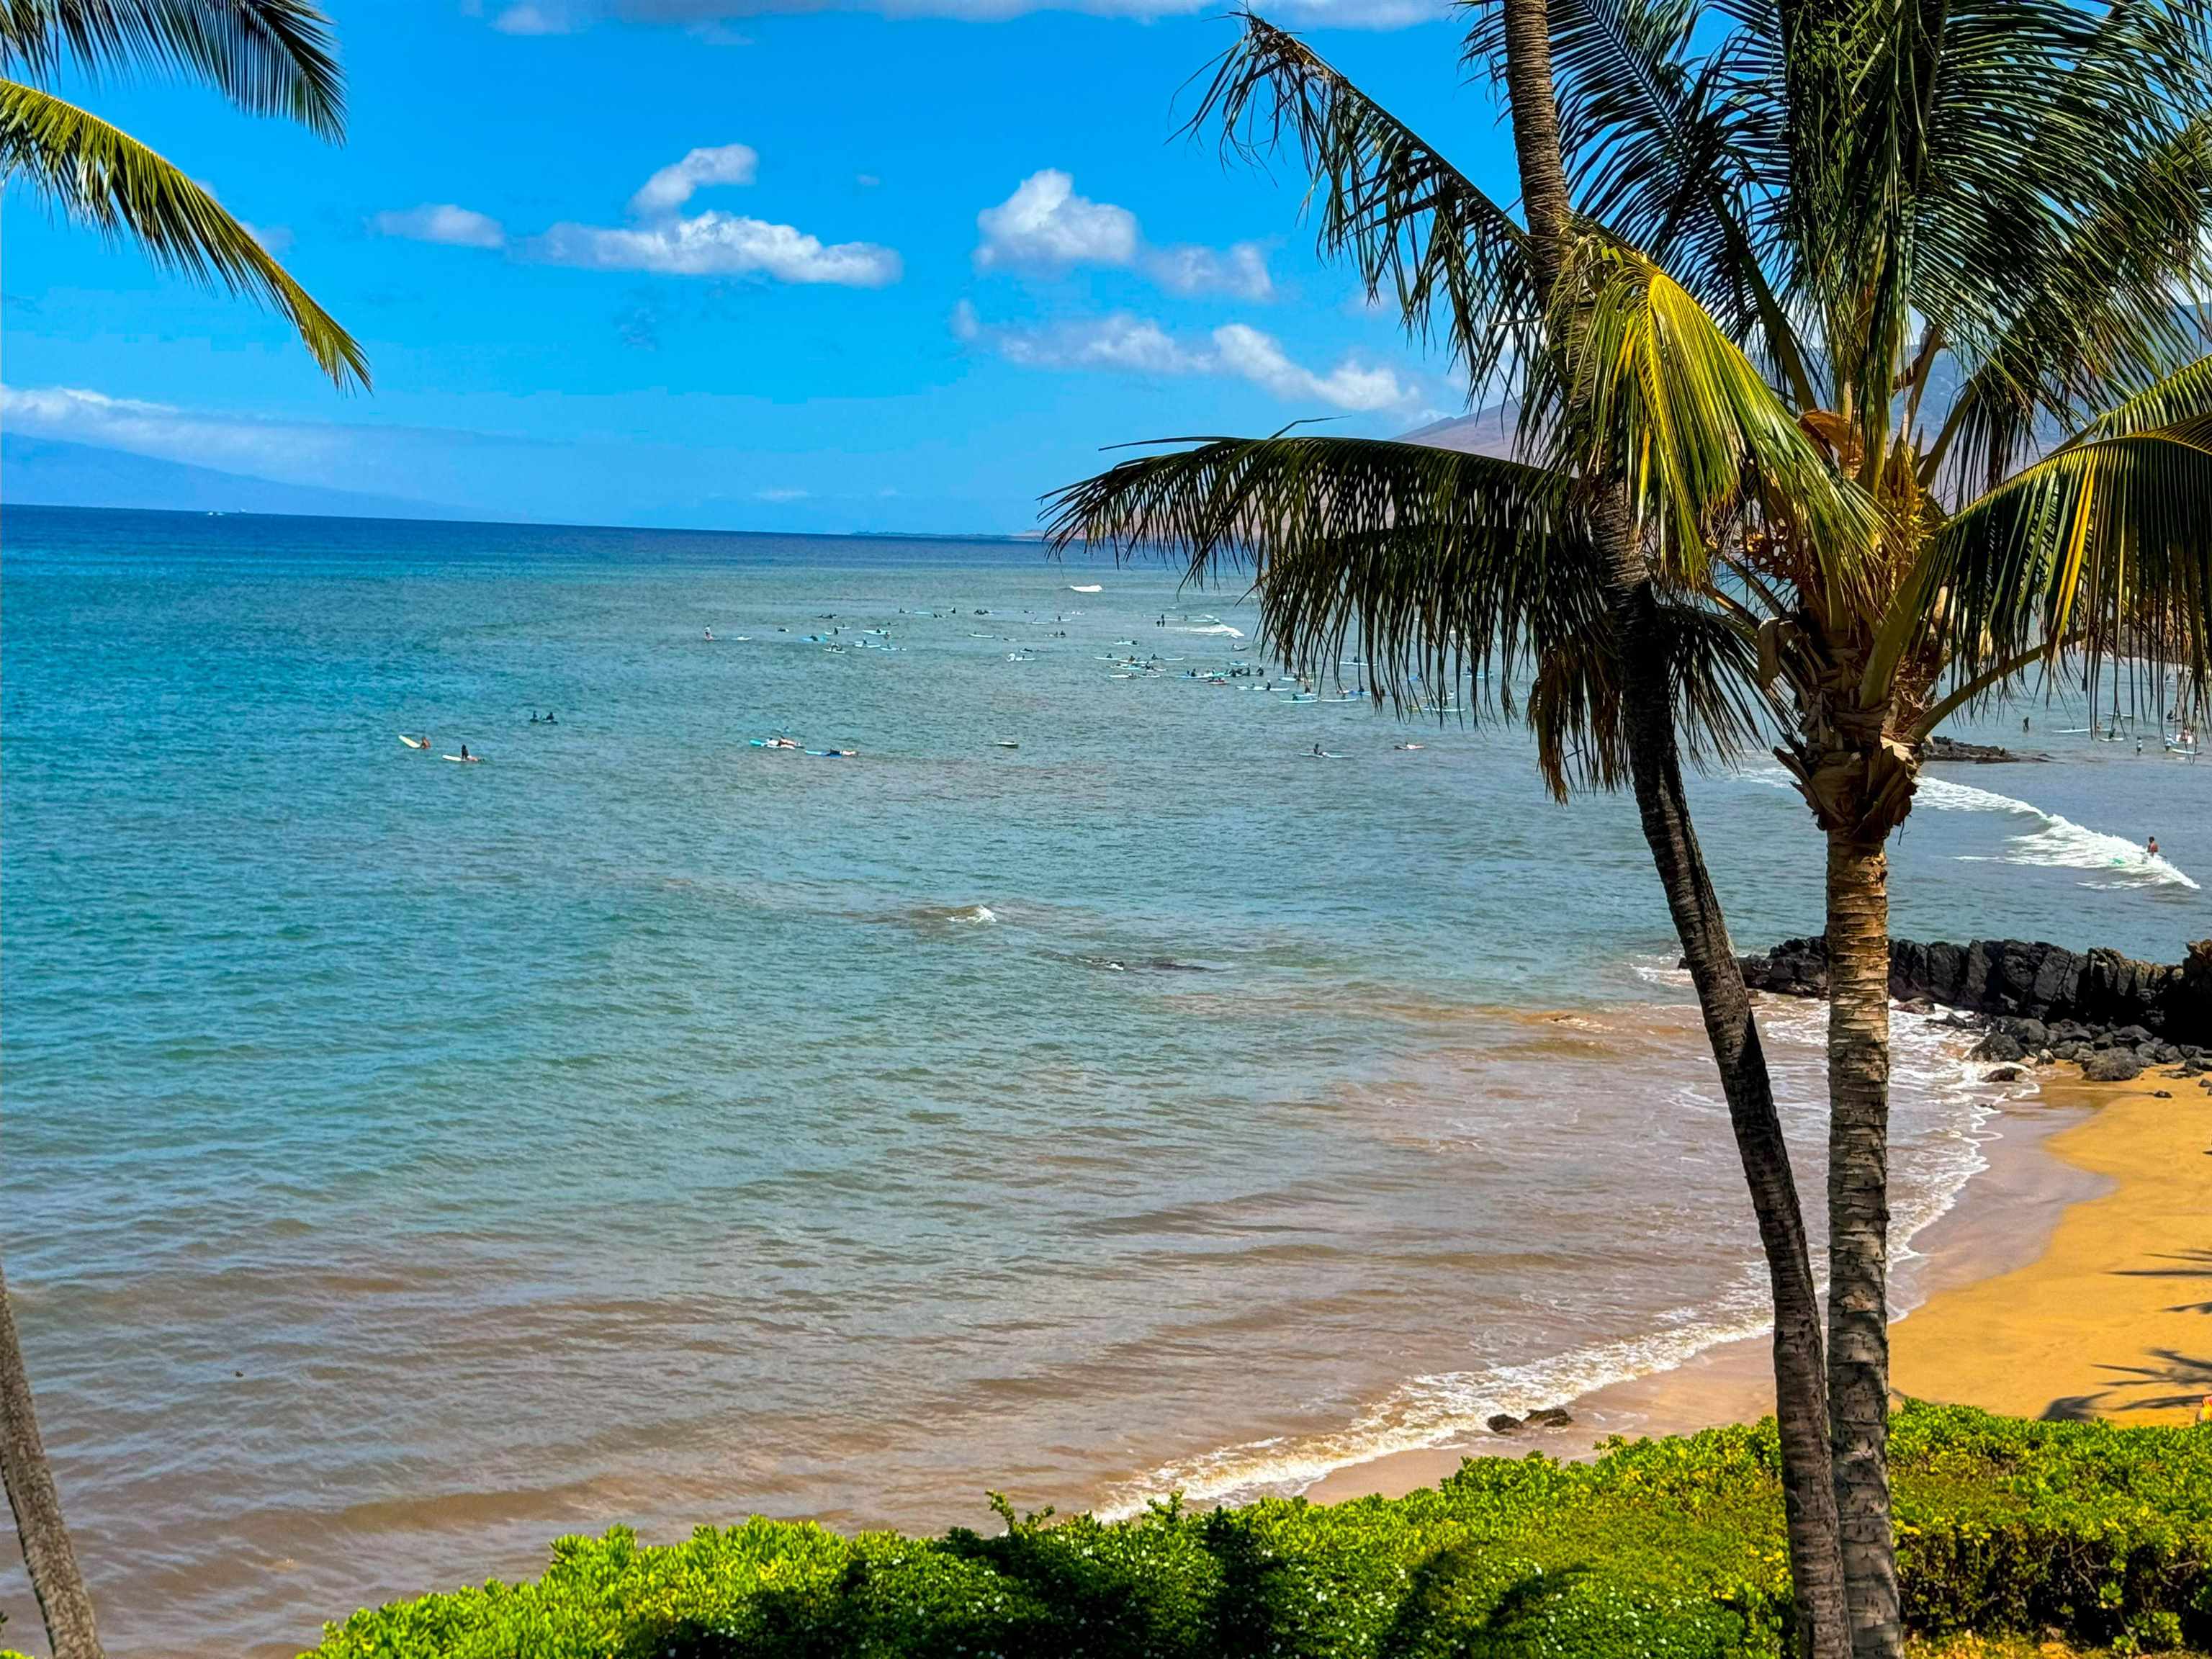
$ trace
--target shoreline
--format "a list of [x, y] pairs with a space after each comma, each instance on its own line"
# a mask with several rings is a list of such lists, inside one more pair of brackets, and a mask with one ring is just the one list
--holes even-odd
[[[2067, 1067], [2039, 1075], [2036, 1093], [2004, 1103], [1987, 1122], [1984, 1162], [1949, 1208], [1919, 1233], [1893, 1271], [1893, 1377], [1900, 1393], [2024, 1416], [2125, 1414], [2124, 1421], [2189, 1421], [2196, 1394], [2211, 1391], [2212, 1368], [2199, 1358], [2204, 1310], [2172, 1301], [2212, 1274], [2212, 1092], [2150, 1072], [2128, 1084], [2087, 1084]], [[1468, 1456], [1544, 1454], [1584, 1460], [1604, 1437], [1671, 1435], [1757, 1419], [1773, 1410], [1770, 1342], [1764, 1334], [1718, 1344], [1671, 1370], [1606, 1386], [1569, 1402], [1571, 1426], [1507, 1435], [1478, 1432], [1441, 1446], [1394, 1453], [1332, 1471], [1304, 1491], [1313, 1502], [1401, 1494], [1444, 1479]]]

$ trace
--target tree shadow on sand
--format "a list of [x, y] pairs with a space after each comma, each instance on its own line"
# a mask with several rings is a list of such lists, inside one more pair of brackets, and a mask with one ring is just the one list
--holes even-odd
[[[2154, 1255], [2152, 1260], [2174, 1265], [2116, 1270], [2114, 1276], [2212, 1280], [2212, 1250], [2193, 1249], [2175, 1254]], [[2205, 1301], [2169, 1306], [2163, 1311], [2188, 1312], [2212, 1315], [2212, 1298]]]
[[[2212, 1356], [2191, 1356], [2172, 1349], [2149, 1349], [2149, 1356], [2161, 1364], [2134, 1366], [2102, 1365], [2098, 1368], [2118, 1378], [2109, 1394], [2127, 1396], [2106, 1409], [2121, 1412], [2158, 1410], [2194, 1406], [2212, 1391]], [[2172, 1390], [2151, 1394], [2130, 1392], [2148, 1389]]]

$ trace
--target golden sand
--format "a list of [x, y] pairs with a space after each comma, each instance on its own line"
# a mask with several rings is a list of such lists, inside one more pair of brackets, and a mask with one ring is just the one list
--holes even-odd
[[[2037, 1097], [2007, 1110], [2004, 1133], [1960, 1204], [1914, 1243], [1929, 1258], [1899, 1279], [1928, 1293], [1926, 1303], [1893, 1325], [1893, 1381], [1900, 1392], [2020, 1416], [2102, 1417], [2122, 1422], [2187, 1422], [2212, 1384], [2212, 1095], [2189, 1080], [2148, 1075], [2126, 1085], [2047, 1079]], [[1308, 1492], [1319, 1502], [1431, 1486], [1474, 1454], [1585, 1455], [1604, 1434], [1670, 1434], [1759, 1417], [1773, 1410], [1770, 1345], [1762, 1339], [1722, 1345], [1672, 1371], [1611, 1386], [1575, 1402], [1576, 1426], [1530, 1437], [1481, 1437], [1465, 1443], [1393, 1455], [1333, 1472]]]
[[2189, 1422], [2212, 1385], [2212, 1096], [2191, 1080], [2147, 1076], [2126, 1085], [2046, 1085], [2051, 1103], [2094, 1106], [2094, 1115], [2044, 1143], [2051, 1153], [2112, 1182], [2111, 1191], [2067, 1209], [2039, 1260], [2013, 1271], [1942, 1292], [1893, 1329], [1893, 1382], [1903, 1393], [2027, 1417], [2100, 1417], [2128, 1423]]

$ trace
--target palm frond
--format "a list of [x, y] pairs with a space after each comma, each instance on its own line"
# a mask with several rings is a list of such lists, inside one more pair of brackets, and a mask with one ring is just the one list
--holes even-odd
[[[1623, 241], [1644, 250], [1714, 313], [1731, 338], [1756, 344], [1804, 404], [1814, 403], [1802, 344], [1765, 266], [1778, 246], [1760, 188], [1757, 155], [1771, 145], [1772, 102], [1751, 93], [1753, 44], [1746, 29], [1729, 29], [1707, 52], [1697, 49], [1701, 8], [1694, 0], [1551, 0], [1548, 9], [1562, 145], [1577, 211]], [[1498, 0], [1474, 0], [1465, 58], [1502, 80], [1504, 7]]]
[[2118, 181], [2104, 207], [2081, 221], [2035, 272], [2021, 272], [2020, 301], [2001, 337], [1968, 379], [1925, 465], [1923, 478], [1932, 483], [1941, 467], [1978, 492], [2003, 479], [2035, 446], [2038, 430], [2075, 426], [2094, 409], [2143, 389], [2187, 360], [2202, 342], [2204, 329], [2179, 298], [2212, 282], [2212, 119], [2201, 119], [2149, 150], [2135, 176]]
[[1813, 571], [1843, 592], [1882, 536], [1881, 517], [1863, 490], [1835, 472], [1757, 369], [1687, 293], [1643, 254], [1602, 237], [1579, 240], [1554, 307], [1557, 371], [1539, 380], [1546, 396], [1538, 420], [1562, 469], [1592, 477], [1619, 477], [1642, 521], [1660, 537], [1660, 568], [1668, 580], [1696, 586], [1708, 580], [1710, 552], [1723, 524], [1750, 506], [1796, 539]]
[[[1782, 723], [1779, 712], [1760, 689], [1757, 636], [1735, 618], [1684, 597], [1662, 599], [1657, 621], [1668, 646], [1668, 679], [1679, 754], [1699, 771], [1710, 770], [1765, 746]], [[1629, 752], [1621, 707], [1619, 662], [1613, 653], [1560, 645], [1543, 653], [1528, 693], [1525, 718], [1536, 739], [1540, 771], [1555, 798], [1578, 789], [1616, 790], [1629, 781]]]
[[1225, 154], [1255, 163], [1290, 149], [1310, 176], [1310, 204], [1317, 204], [1319, 243], [1324, 256], [1351, 259], [1372, 299], [1391, 296], [1409, 333], [1424, 343], [1442, 337], [1475, 389], [1490, 385], [1500, 369], [1540, 350], [1540, 315], [1524, 252], [1524, 233], [1511, 216], [1439, 154], [1296, 37], [1246, 10], [1240, 40], [1218, 59], [1190, 125], [1193, 131], [1217, 125]]
[[210, 193], [155, 152], [100, 119], [47, 93], [12, 81], [0, 81], [0, 178], [22, 180], [58, 213], [109, 234], [131, 234], [159, 266], [258, 299], [286, 315], [324, 372], [341, 386], [369, 384], [368, 360], [358, 344]]
[[1948, 520], [1929, 546], [1924, 588], [1944, 593], [1938, 620], [1953, 639], [1953, 659], [1966, 677], [2039, 646], [2054, 660], [2069, 641], [2080, 640], [2092, 667], [2106, 657], [2130, 657], [2184, 666], [2201, 693], [2212, 667], [2212, 358], [2207, 356], [2130, 399]]
[[1368, 682], [1378, 696], [1433, 705], [1443, 689], [1479, 681], [1498, 708], [1510, 711], [1515, 672], [1553, 641], [1590, 639], [1602, 625], [1596, 558], [1581, 495], [1567, 478], [1520, 462], [1395, 441], [1293, 434], [1260, 440], [1213, 439], [1186, 449], [1133, 459], [1048, 498], [1048, 540], [1057, 549], [1084, 542], [1123, 558], [1150, 553], [1182, 564], [1188, 581], [1209, 582], [1249, 572], [1270, 648], [1294, 669], [1328, 672], [1351, 647], [1368, 665]]
[[289, 118], [335, 141], [344, 130], [343, 82], [328, 19], [313, 0], [0, 0], [0, 72], [49, 80], [65, 58], [94, 77], [150, 70], [201, 78], [250, 112]]
[[[1217, 438], [1182, 450], [1129, 460], [1049, 499], [1048, 538], [1055, 550], [1085, 542], [1122, 558], [1152, 553], [1180, 562], [1192, 582], [1249, 573], [1267, 647], [1298, 673], [1331, 678], [1346, 655], [1358, 655], [1376, 700], [1441, 712], [1444, 692], [1464, 692], [1463, 712], [1525, 720], [1536, 732], [1540, 766], [1553, 791], [1615, 787], [1626, 777], [1626, 747], [1600, 557], [1591, 536], [1585, 489], [1563, 476], [1518, 462], [1389, 441], [1291, 435], [1255, 441]], [[1754, 643], [1731, 620], [1685, 595], [1666, 594], [1662, 605], [1674, 644], [1674, 696], [1685, 752], [1702, 766], [1735, 752], [1762, 731]]]

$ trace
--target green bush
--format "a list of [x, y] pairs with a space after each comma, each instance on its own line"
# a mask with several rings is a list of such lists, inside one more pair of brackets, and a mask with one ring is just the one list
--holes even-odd
[[[1002, 1535], [842, 1537], [810, 1524], [753, 1521], [663, 1547], [641, 1547], [629, 1531], [559, 1540], [544, 1577], [398, 1602], [330, 1627], [313, 1659], [1711, 1659], [1784, 1653], [1790, 1608], [1771, 1423], [1671, 1440], [1619, 1443], [1592, 1465], [1474, 1458], [1435, 1490], [1326, 1506], [1282, 1499], [1204, 1513], [1167, 1504], [1124, 1522], [1006, 1516]], [[2212, 1644], [2212, 1431], [2020, 1422], [1957, 1408], [1911, 1407], [1895, 1419], [1892, 1457], [1907, 1620], [1920, 1633], [2058, 1630], [2076, 1642], [2137, 1650]]]

